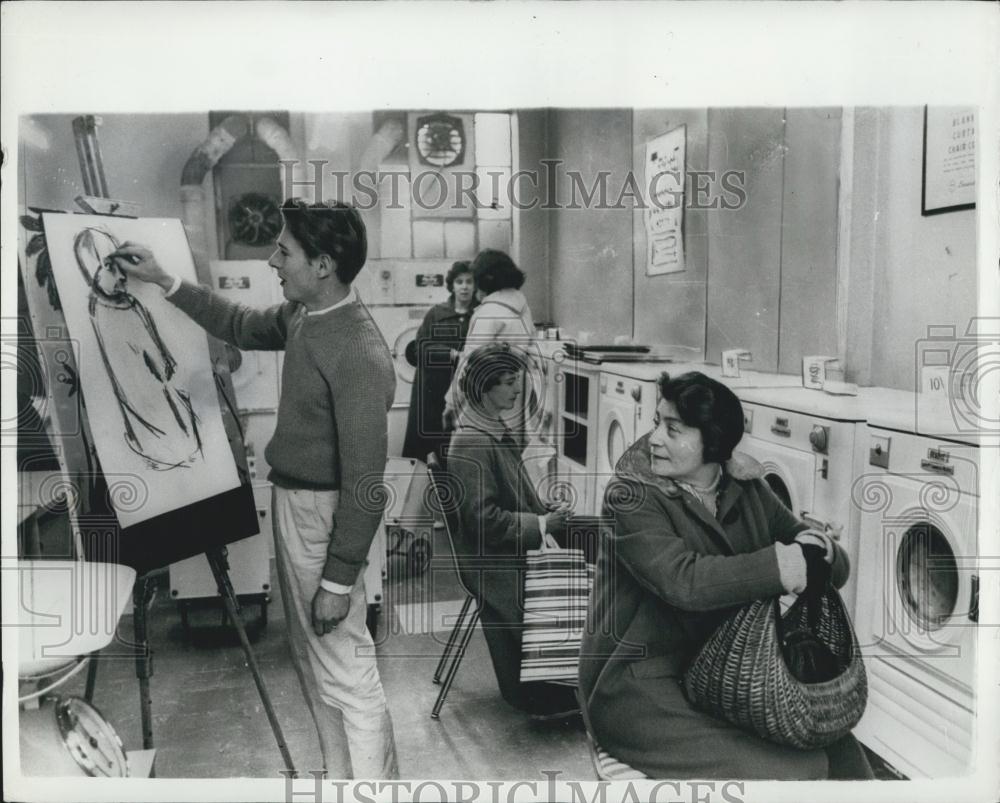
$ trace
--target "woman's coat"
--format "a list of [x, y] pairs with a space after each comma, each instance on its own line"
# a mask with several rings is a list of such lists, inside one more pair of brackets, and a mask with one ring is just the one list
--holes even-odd
[[427, 313], [415, 337], [412, 358], [408, 352], [407, 357], [416, 367], [410, 402], [405, 439], [402, 451], [402, 456], [425, 461], [432, 450], [442, 459], [442, 447], [448, 443], [451, 433], [444, 431], [442, 422], [446, 395], [455, 372], [450, 349], [462, 350], [471, 323], [472, 311], [460, 313], [455, 310], [453, 298], [432, 307]]
[[[705, 640], [726, 617], [748, 601], [785, 594], [778, 570], [775, 542], [790, 543], [806, 526], [781, 504], [764, 480], [760, 464], [743, 454], [726, 463], [717, 516], [713, 516], [696, 498], [650, 469], [649, 435], [644, 436], [622, 456], [604, 502], [615, 523], [611, 535], [601, 543], [590, 610], [582, 648], [579, 678], [585, 715], [594, 738], [613, 756], [655, 778], [757, 778], [806, 779], [827, 777], [829, 769], [825, 750], [805, 751], [779, 746], [690, 708], [680, 686], [683, 672]], [[840, 588], [850, 572], [845, 552], [836, 546], [831, 579]]]
[[500, 420], [490, 421], [467, 412], [461, 416], [449, 450], [448, 473], [455, 485], [452, 490], [459, 509], [460, 532], [456, 534], [454, 545], [463, 583], [479, 602], [481, 622], [502, 696], [513, 706], [529, 709], [535, 702], [525, 697], [524, 685], [519, 682], [523, 620], [523, 592], [527, 550], [540, 548], [542, 535], [538, 516], [547, 512], [522, 464], [520, 450]]

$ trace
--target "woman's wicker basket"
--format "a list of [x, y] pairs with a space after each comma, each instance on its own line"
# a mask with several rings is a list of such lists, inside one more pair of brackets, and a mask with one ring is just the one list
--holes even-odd
[[[858, 642], [839, 594], [831, 586], [817, 599], [808, 604], [803, 596], [781, 617], [778, 598], [753, 601], [724, 622], [706, 642], [684, 675], [684, 687], [690, 703], [697, 708], [753, 732], [771, 741], [805, 750], [827, 746], [848, 734], [861, 718], [867, 702], [867, 680]], [[833, 679], [816, 683], [801, 682], [789, 669], [782, 650], [782, 635], [808, 626], [811, 631], [834, 656], [837, 674]], [[821, 609], [810, 623], [809, 604], [820, 603]]]

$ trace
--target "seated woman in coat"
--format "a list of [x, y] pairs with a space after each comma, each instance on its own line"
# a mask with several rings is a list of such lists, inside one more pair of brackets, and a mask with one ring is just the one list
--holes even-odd
[[457, 534], [455, 546], [464, 583], [478, 599], [482, 626], [502, 697], [510, 704], [542, 720], [568, 715], [579, 709], [572, 688], [543, 682], [521, 683], [519, 679], [522, 647], [525, 551], [556, 546], [567, 529], [570, 512], [567, 506], [546, 505], [541, 501], [522, 464], [520, 447], [500, 416], [514, 408], [521, 394], [524, 357], [503, 343], [479, 348], [470, 355], [460, 381], [465, 403], [449, 448], [448, 471], [456, 484], [461, 532]]
[[613, 535], [601, 544], [580, 664], [580, 688], [587, 725], [598, 743], [614, 757], [655, 778], [823, 779], [872, 777], [860, 745], [850, 735], [826, 749], [807, 751], [777, 745], [691, 707], [681, 687], [683, 672], [707, 638], [726, 617], [750, 601], [799, 592], [827, 577], [840, 588], [850, 571], [846, 554], [829, 536], [809, 529], [784, 507], [765, 482], [761, 466], [747, 455], [732, 454], [743, 433], [743, 408], [731, 389], [694, 371], [673, 379], [662, 375], [654, 430], [637, 441], [620, 459], [604, 500], [607, 512], [614, 517]]

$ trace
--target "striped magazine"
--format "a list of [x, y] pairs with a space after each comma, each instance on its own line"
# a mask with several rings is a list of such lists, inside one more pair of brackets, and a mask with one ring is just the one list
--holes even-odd
[[580, 645], [587, 614], [589, 594], [593, 584], [594, 566], [586, 561], [584, 549], [553, 549], [545, 551], [531, 549], [526, 553], [527, 569], [525, 577], [522, 660], [520, 682], [543, 681], [576, 686]]

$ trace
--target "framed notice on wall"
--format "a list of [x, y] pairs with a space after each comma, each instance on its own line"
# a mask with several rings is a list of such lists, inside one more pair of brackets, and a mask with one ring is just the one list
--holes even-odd
[[647, 245], [646, 272], [649, 276], [685, 271], [683, 235], [683, 218], [685, 194], [686, 126], [682, 125], [647, 142], [645, 164], [645, 186], [647, 194], [644, 218]]
[[926, 106], [925, 110], [922, 197], [922, 215], [929, 215], [958, 210], [975, 208], [975, 177], [976, 113], [973, 107], [944, 107]]

